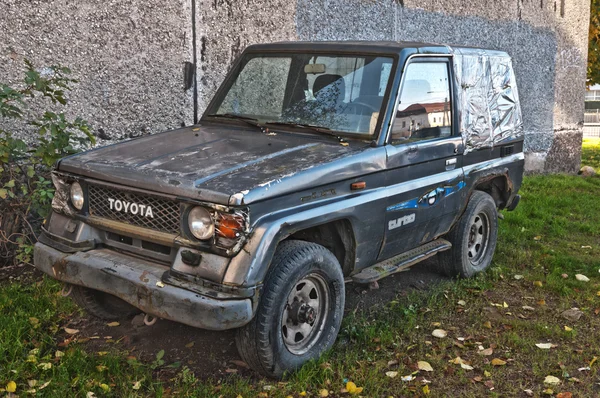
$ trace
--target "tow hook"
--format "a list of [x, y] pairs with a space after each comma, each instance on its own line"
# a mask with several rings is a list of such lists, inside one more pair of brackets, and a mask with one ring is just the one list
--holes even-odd
[[73, 285], [71, 284], [67, 284], [65, 283], [62, 288], [61, 293], [60, 293], [62, 297], [66, 297], [70, 295], [73, 289]]
[[155, 324], [158, 318], [148, 314], [146, 314], [144, 315], [144, 319], [143, 321], [146, 326], [151, 326]]

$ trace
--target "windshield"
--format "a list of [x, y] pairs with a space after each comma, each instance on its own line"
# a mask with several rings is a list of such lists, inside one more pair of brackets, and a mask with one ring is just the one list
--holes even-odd
[[274, 55], [254, 54], [250, 53], [244, 57], [236, 76], [228, 81], [222, 94], [207, 111], [206, 116], [217, 115], [241, 116], [255, 119], [263, 123], [287, 124], [320, 127], [338, 132], [360, 135], [373, 135], [382, 112], [383, 102], [390, 81], [393, 59], [386, 57], [311, 54], [290, 54]]

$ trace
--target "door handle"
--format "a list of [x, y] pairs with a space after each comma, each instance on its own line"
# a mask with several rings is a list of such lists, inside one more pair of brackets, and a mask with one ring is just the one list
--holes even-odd
[[446, 163], [446, 170], [451, 170], [455, 168], [456, 167], [457, 159], [455, 158], [449, 158], [451, 159], [447, 159], [445, 165]]

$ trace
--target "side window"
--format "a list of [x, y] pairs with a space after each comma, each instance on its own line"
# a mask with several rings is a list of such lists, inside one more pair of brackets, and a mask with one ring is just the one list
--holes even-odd
[[391, 144], [399, 144], [416, 141], [450, 136], [452, 132], [451, 125], [451, 107], [449, 81], [448, 62], [412, 62], [406, 68], [400, 99], [393, 126], [391, 136]]

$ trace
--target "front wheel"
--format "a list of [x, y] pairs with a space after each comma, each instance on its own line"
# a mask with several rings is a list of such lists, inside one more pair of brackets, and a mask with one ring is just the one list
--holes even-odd
[[269, 377], [280, 378], [287, 372], [294, 371], [308, 361], [317, 358], [333, 345], [339, 331], [343, 315], [345, 297], [344, 280], [340, 265], [335, 256], [323, 246], [308, 242], [291, 240], [282, 242], [277, 250], [266, 278], [262, 297], [253, 320], [247, 325], [239, 329], [236, 336], [236, 345], [241, 356], [251, 368]]
[[452, 248], [439, 254], [439, 260], [441, 271], [448, 276], [469, 278], [488, 268], [491, 263], [496, 246], [498, 231], [498, 215], [494, 199], [487, 193], [480, 191], [474, 191], [468, 203], [464, 213], [446, 237], [452, 244]]

